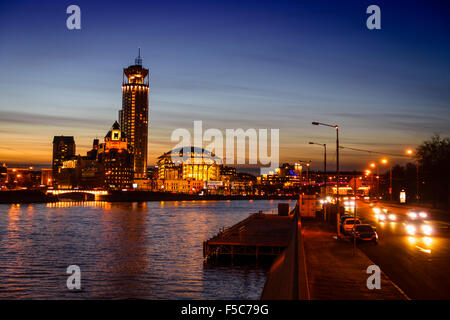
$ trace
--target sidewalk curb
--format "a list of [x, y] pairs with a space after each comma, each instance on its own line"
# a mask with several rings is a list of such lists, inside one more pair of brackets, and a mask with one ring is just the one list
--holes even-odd
[[[412, 300], [398, 285], [394, 283], [384, 271], [380, 269], [382, 273], [386, 278], [397, 290], [406, 300]], [[374, 265], [376, 265], [361, 249], [357, 247], [357, 249], [362, 255], [366, 256], [369, 261]], [[378, 264], [377, 266], [379, 267]]]
[[[407, 300], [412, 300], [398, 285], [394, 283], [384, 271], [380, 269], [381, 271], [386, 280], [390, 282], [403, 297]], [[357, 251], [364, 256], [374, 265], [375, 265], [379, 266], [373, 262], [359, 247], [356, 247]], [[339, 237], [333, 236], [333, 239], [337, 241], [343, 241], [343, 240], [347, 241], [349, 239], [347, 239], [341, 235], [341, 237]]]

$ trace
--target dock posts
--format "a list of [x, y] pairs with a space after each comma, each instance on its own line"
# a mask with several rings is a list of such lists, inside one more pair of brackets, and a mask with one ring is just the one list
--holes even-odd
[[211, 258], [213, 255], [217, 258], [224, 257], [233, 259], [237, 259], [241, 257], [257, 257], [259, 259], [265, 257], [275, 257], [285, 249], [288, 245], [293, 232], [293, 216], [279, 216], [275, 214], [265, 214], [261, 211], [251, 215], [245, 219], [230, 227], [223, 229], [215, 236], [205, 241], [204, 255]]

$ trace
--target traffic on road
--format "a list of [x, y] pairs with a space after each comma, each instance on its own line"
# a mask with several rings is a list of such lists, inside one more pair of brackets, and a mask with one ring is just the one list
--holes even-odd
[[450, 235], [449, 222], [427, 210], [386, 203], [378, 203], [365, 200], [353, 200], [357, 202], [345, 206], [345, 214], [341, 216], [339, 222], [340, 230], [344, 237], [351, 241], [356, 240], [359, 248], [375, 263], [412, 299], [438, 299], [447, 297], [450, 284], [448, 273], [450, 269]]

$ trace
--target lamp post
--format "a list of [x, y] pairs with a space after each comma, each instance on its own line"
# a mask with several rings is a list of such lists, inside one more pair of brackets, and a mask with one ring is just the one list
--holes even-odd
[[336, 131], [336, 169], [337, 183], [336, 181], [337, 189], [337, 203], [339, 206], [339, 182], [340, 178], [339, 167], [339, 126], [337, 125], [333, 125], [317, 122], [312, 122], [312, 125], [317, 125], [315, 126], [321, 125], [331, 127], [335, 129]]
[[305, 163], [307, 168], [307, 175], [306, 177], [308, 188], [310, 184], [309, 183], [309, 169], [311, 161], [312, 160], [306, 161], [298, 160], [300, 164]]
[[[420, 198], [419, 195], [419, 163], [417, 158], [415, 159], [416, 165], [416, 200], [418, 203]], [[414, 153], [412, 149], [411, 149], [407, 149], [406, 152], [407, 155], [411, 156], [412, 159], [414, 155]]]
[[[369, 164], [372, 169], [376, 168], [377, 170], [377, 177], [379, 177], [379, 170], [378, 166], [373, 162]], [[377, 182], [376, 193], [377, 201], [379, 198], [379, 178], [378, 178]]]
[[[389, 187], [390, 201], [392, 201], [392, 166], [390, 166], [389, 171], [390, 176], [389, 177]], [[388, 160], [387, 158], [384, 158], [380, 160], [381, 164], [387, 165], [389, 161]]]
[[323, 178], [324, 182], [325, 188], [326, 186], [327, 181], [327, 177], [326, 160], [326, 144], [322, 144], [313, 142], [309, 142], [309, 144], [313, 144], [323, 146], [324, 148], [324, 180]]

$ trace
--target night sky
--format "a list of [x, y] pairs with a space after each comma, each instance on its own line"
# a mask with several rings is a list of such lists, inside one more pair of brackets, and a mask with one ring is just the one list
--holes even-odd
[[[329, 168], [334, 169], [334, 132], [331, 128], [311, 126], [311, 121], [340, 124], [341, 145], [390, 153], [403, 153], [406, 148], [416, 146], [433, 134], [450, 135], [450, 6], [448, 1], [223, 1], [90, 1], [3, 1], [0, 5], [0, 162], [50, 164], [53, 135], [75, 135], [77, 152], [83, 154], [89, 149], [93, 138], [103, 138], [117, 117], [121, 104], [122, 69], [133, 63], [139, 45], [142, 49], [143, 65], [150, 69], [150, 103], [149, 160], [152, 165], [157, 157], [175, 145], [169, 138], [175, 128], [193, 129], [193, 120], [203, 120], [203, 128], [280, 128], [280, 162], [312, 159], [312, 169], [322, 167], [322, 148], [308, 145], [312, 141], [329, 144]], [[376, 156], [342, 150], [342, 169], [364, 169]], [[75, 3], [81, 7], [81, 30], [67, 30], [66, 25], [66, 7]], [[368, 30], [366, 8], [373, 3], [381, 7], [381, 30]]]

